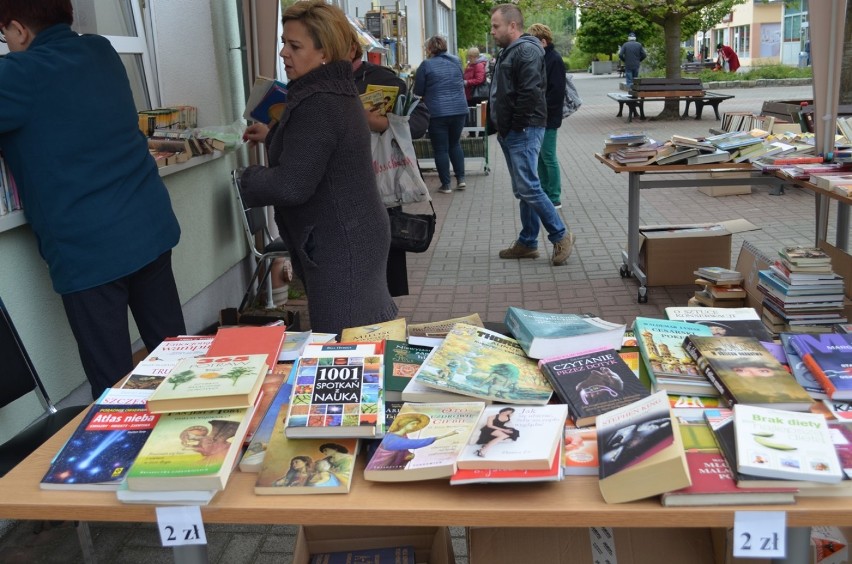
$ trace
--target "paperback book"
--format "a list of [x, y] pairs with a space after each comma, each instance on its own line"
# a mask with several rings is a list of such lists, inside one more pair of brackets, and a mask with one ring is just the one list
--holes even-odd
[[122, 388], [155, 390], [164, 379], [171, 373], [178, 361], [187, 358], [204, 356], [212, 343], [213, 337], [201, 336], [180, 336], [165, 339], [139, 363], [133, 369], [129, 377], [125, 379], [121, 386]]
[[464, 403], [404, 404], [400, 411], [366, 466], [364, 478], [371, 481], [416, 481], [451, 477], [456, 472], [456, 460], [475, 429], [485, 404], [481, 402]]
[[683, 348], [684, 338], [689, 335], [712, 336], [712, 331], [708, 326], [682, 321], [637, 317], [634, 322], [634, 330], [642, 357], [653, 385], [652, 391], [664, 390], [669, 393], [699, 396], [717, 396], [718, 392], [699, 370], [695, 362]]
[[742, 404], [736, 404], [734, 408], [734, 422], [738, 467], [740, 472], [756, 476], [830, 483], [840, 482], [843, 478], [843, 472], [824, 417], [820, 414], [791, 412]]
[[245, 408], [254, 405], [268, 370], [265, 353], [252, 355], [186, 358], [178, 362], [170, 375], [161, 383], [148, 400], [148, 408], [153, 413], [161, 413], [175, 411], [199, 411], [213, 409]]
[[634, 372], [614, 349], [600, 349], [577, 354], [542, 359], [539, 363], [539, 367], [552, 386], [560, 401], [568, 406], [569, 414], [578, 427], [593, 425], [597, 416], [648, 396], [650, 392], [639, 380]]
[[761, 320], [760, 315], [755, 309], [750, 307], [734, 308], [706, 307], [682, 307], [672, 306], [664, 308], [668, 319], [709, 326], [714, 336], [731, 336], [754, 337], [761, 341], [770, 342], [774, 339]]
[[248, 98], [243, 116], [247, 120], [254, 120], [266, 124], [270, 124], [280, 120], [286, 107], [287, 95], [287, 86], [281, 82], [267, 77], [257, 76]]
[[828, 399], [828, 395], [824, 387], [819, 383], [801, 358], [796, 350], [791, 345], [790, 340], [795, 333], [782, 333], [779, 335], [787, 360], [787, 365], [797, 382], [803, 387], [810, 397], [816, 400], [824, 400]]
[[599, 461], [599, 487], [606, 503], [622, 503], [645, 498], [689, 486], [691, 482], [677, 419], [672, 417], [666, 392], [658, 392], [641, 400], [609, 412], [597, 418]]
[[223, 327], [218, 330], [205, 356], [212, 357], [238, 356], [264, 354], [268, 369], [272, 370], [277, 362], [279, 354], [286, 336], [286, 327], [282, 325], [267, 325], [265, 326], [249, 326]]
[[841, 400], [847, 400], [852, 399], [852, 340], [852, 334], [830, 333], [816, 335], [804, 334], [793, 335], [789, 340], [790, 345], [797, 352], [816, 380], [822, 385], [830, 399]]
[[562, 450], [558, 448], [547, 470], [516, 470], [494, 469], [458, 469], [450, 478], [450, 485], [459, 485], [475, 483], [523, 483], [549, 481], [559, 481], [564, 477], [561, 464], [562, 456]]
[[458, 323], [464, 323], [480, 327], [485, 327], [478, 313], [474, 313], [467, 316], [432, 322], [413, 324], [409, 324], [407, 328], [408, 340], [410, 344], [423, 346], [434, 347], [441, 343], [452, 328]]
[[547, 404], [552, 394], [552, 388], [538, 369], [536, 362], [525, 354], [518, 342], [493, 331], [467, 324], [461, 323], [455, 325], [442, 343], [434, 349], [420, 367], [415, 377], [415, 381], [437, 389], [487, 400], [518, 404]]
[[481, 470], [491, 469], [508, 470], [549, 470], [563, 441], [567, 410], [565, 404], [537, 406], [519, 405], [515, 406], [497, 405], [488, 406], [483, 411], [475, 430], [457, 460], [457, 468]]
[[433, 348], [408, 344], [405, 340], [390, 340], [385, 341], [384, 367], [385, 383], [385, 399], [397, 401], [402, 400], [402, 393], [408, 383], [411, 382], [419, 367], [430, 353]]
[[280, 412], [284, 410], [281, 418], [285, 418], [288, 408], [297, 371], [294, 366], [288, 372], [286, 381], [281, 385], [273, 396], [253, 434], [243, 455], [240, 460], [239, 465], [240, 470], [244, 472], [258, 472], [266, 453], [272, 433]]
[[391, 340], [404, 341], [406, 338], [406, 330], [407, 326], [405, 318], [398, 318], [389, 321], [356, 327], [344, 328], [341, 333], [341, 342], [361, 342], [365, 341], [374, 342], [386, 340]]
[[622, 324], [611, 323], [596, 317], [589, 317], [584, 315], [543, 312], [528, 310], [515, 307], [508, 307], [504, 322], [524, 351], [531, 358], [538, 359], [563, 355], [603, 347], [615, 349], [620, 348], [626, 327]]
[[[255, 412], [249, 425], [245, 440], [247, 445], [252, 441], [255, 433], [273, 401], [278, 397], [278, 393], [284, 385], [290, 374], [290, 370], [291, 366], [286, 364], [276, 364], [272, 371], [267, 374], [263, 380], [256, 404]], [[285, 387], [286, 392], [290, 387]]]
[[597, 431], [595, 427], [577, 428], [572, 421], [568, 420], [565, 424], [563, 454], [563, 475], [589, 475], [598, 476], [599, 469], [598, 454]]

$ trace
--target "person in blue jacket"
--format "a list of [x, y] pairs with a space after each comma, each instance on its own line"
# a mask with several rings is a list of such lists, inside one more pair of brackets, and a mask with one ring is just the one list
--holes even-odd
[[429, 109], [430, 117], [428, 132], [433, 149], [436, 166], [441, 183], [439, 192], [448, 194], [452, 192], [450, 170], [450, 162], [456, 178], [456, 190], [466, 189], [464, 155], [460, 140], [468, 113], [468, 108], [464, 90], [464, 82], [461, 62], [459, 58], [447, 52], [448, 48], [446, 38], [439, 36], [433, 36], [427, 40], [426, 48], [429, 58], [422, 62], [415, 73], [414, 93], [423, 98]]
[[19, 190], [25, 213], [48, 269], [54, 289], [60, 294], [94, 399], [133, 369], [133, 362], [127, 310], [129, 306], [145, 346], [151, 351], [165, 338], [187, 332], [171, 264], [171, 249], [179, 242], [180, 230], [168, 193], [138, 125], [137, 112], [125, 67], [107, 39], [96, 35], [80, 35], [72, 30], [73, 8], [70, 0], [0, 0], [0, 36], [11, 52], [0, 60], [0, 147]]

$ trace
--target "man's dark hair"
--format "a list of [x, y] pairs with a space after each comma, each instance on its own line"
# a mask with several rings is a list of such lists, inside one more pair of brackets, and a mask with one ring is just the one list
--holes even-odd
[[492, 15], [498, 11], [507, 22], [515, 22], [520, 30], [524, 30], [524, 19], [521, 11], [515, 4], [500, 4], [491, 9]]
[[342, 445], [335, 443], [325, 443], [320, 446], [318, 450], [321, 452], [326, 449], [330, 449], [335, 450], [342, 454], [348, 454], [349, 452], [347, 448]]
[[0, 25], [8, 25], [12, 20], [16, 20], [37, 33], [46, 28], [58, 24], [65, 23], [71, 25], [73, 21], [73, 8], [70, 0], [0, 0]]
[[723, 47], [723, 43], [718, 43], [716, 46], [716, 48], [717, 50], [722, 48]]

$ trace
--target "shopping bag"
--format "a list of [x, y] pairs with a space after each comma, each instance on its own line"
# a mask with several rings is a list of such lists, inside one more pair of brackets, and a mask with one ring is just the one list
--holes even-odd
[[565, 96], [563, 102], [563, 119], [568, 117], [577, 111], [581, 105], [582, 101], [576, 88], [573, 82], [573, 75], [566, 73], [566, 83]]
[[491, 85], [489, 80], [485, 80], [485, 81], [473, 87], [471, 91], [471, 98], [480, 98], [485, 99], [489, 98], [490, 94], [490, 87]]
[[389, 113], [387, 117], [389, 122], [389, 128], [383, 133], [372, 132], [371, 137], [373, 165], [376, 176], [376, 181], [382, 200], [386, 207], [398, 206], [404, 204], [431, 200], [429, 192], [420, 175], [415, 152], [413, 146], [407, 117]]

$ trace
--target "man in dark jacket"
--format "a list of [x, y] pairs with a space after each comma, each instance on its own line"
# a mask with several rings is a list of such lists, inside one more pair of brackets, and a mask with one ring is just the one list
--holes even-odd
[[634, 33], [628, 34], [628, 41], [623, 44], [620, 49], [618, 55], [619, 59], [624, 63], [625, 73], [625, 81], [628, 89], [632, 86], [634, 78], [638, 78], [640, 63], [648, 56], [642, 44], [637, 41]]
[[568, 230], [551, 201], [542, 189], [537, 170], [539, 154], [547, 120], [547, 108], [545, 100], [546, 79], [545, 72], [544, 51], [538, 39], [524, 33], [523, 15], [514, 4], [501, 4], [491, 10], [491, 34], [502, 49], [496, 61], [491, 92], [489, 118], [496, 132], [508, 166], [514, 195], [519, 200], [522, 229], [518, 238], [509, 248], [500, 251], [499, 256], [504, 259], [538, 258], [538, 234], [542, 223], [548, 233], [548, 238], [554, 245], [552, 260], [553, 265], [565, 265], [573, 248], [574, 236]]
[[553, 43], [553, 36], [550, 28], [543, 24], [537, 23], [530, 26], [528, 32], [541, 42], [545, 53], [544, 58], [547, 84], [545, 95], [547, 110], [546, 126], [538, 162], [538, 173], [542, 188], [545, 193], [557, 209], [561, 209], [561, 171], [556, 153], [557, 129], [561, 126], [563, 118], [563, 108], [566, 92], [566, 72], [564, 63], [559, 52], [555, 50]]

